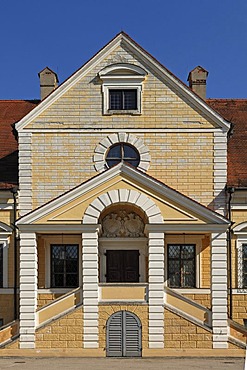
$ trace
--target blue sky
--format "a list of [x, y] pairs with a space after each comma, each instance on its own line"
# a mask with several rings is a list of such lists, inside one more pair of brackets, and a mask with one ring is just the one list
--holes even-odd
[[127, 0], [123, 1], [105, 0], [0, 0], [1, 55], [0, 60], [0, 99], [29, 99], [40, 98], [38, 74], [46, 65], [58, 73], [60, 83], [69, 76], [119, 32], [123, 30], [182, 80], [186, 82], [189, 71], [199, 64], [209, 71], [207, 97], [224, 98], [247, 98], [247, 0]]

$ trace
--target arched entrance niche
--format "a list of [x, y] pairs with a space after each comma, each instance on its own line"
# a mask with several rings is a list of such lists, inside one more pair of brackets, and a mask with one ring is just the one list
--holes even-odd
[[101, 230], [98, 241], [99, 251], [99, 281], [103, 283], [144, 283], [148, 281], [148, 239], [144, 232], [146, 224], [155, 223], [162, 223], [163, 219], [160, 211], [152, 199], [143, 194], [133, 190], [124, 189], [112, 190], [96, 198], [87, 209], [82, 223], [101, 224]]
[[118, 311], [111, 315], [107, 321], [106, 330], [106, 355], [109, 357], [140, 357], [142, 353], [142, 333], [141, 322], [139, 318], [133, 313], [128, 311]]

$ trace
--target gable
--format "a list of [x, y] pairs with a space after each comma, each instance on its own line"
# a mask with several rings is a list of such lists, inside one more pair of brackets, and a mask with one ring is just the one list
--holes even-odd
[[[117, 63], [130, 63], [145, 69], [148, 71], [143, 90], [143, 108], [145, 111], [145, 118], [146, 122], [150, 122], [153, 115], [162, 117], [155, 127], [162, 127], [172, 125], [173, 129], [181, 126], [185, 127], [201, 128], [201, 125], [207, 125], [204, 127], [218, 127], [227, 131], [229, 128], [229, 123], [225, 121], [215, 112], [201, 99], [197, 96], [186, 86], [173, 75], [125, 34], [121, 33], [114, 39], [94, 57], [66, 81], [40, 104], [39, 108], [36, 109], [19, 122], [16, 126], [18, 131], [24, 128], [54, 129], [69, 128], [81, 128], [86, 129], [95, 124], [94, 128], [100, 127], [104, 124], [105, 118], [102, 114], [102, 108], [101, 83], [98, 78], [98, 73], [104, 68], [110, 64]], [[132, 122], [137, 127], [143, 127], [143, 121], [142, 117], [136, 117]], [[174, 109], [176, 112], [177, 120], [170, 119], [174, 114]], [[108, 128], [112, 126], [108, 116], [107, 120]], [[94, 117], [95, 122], [88, 121], [88, 117]], [[178, 120], [181, 112], [181, 121]], [[178, 108], [178, 103], [183, 106]]]

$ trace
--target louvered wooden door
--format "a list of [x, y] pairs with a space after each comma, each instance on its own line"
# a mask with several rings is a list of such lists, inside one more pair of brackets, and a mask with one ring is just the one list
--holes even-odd
[[120, 311], [113, 314], [108, 320], [106, 329], [107, 331], [106, 335], [107, 339], [107, 356], [112, 357], [140, 357], [142, 349], [141, 346], [141, 325], [140, 321], [137, 316], [130, 312], [126, 311]]

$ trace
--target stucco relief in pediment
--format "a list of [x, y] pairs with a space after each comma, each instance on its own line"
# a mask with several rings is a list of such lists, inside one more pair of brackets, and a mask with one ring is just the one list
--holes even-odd
[[140, 216], [139, 216], [134, 212], [128, 213], [124, 210], [120, 210], [119, 212], [113, 212], [105, 216], [102, 221], [102, 237], [140, 237], [144, 236], [144, 223]]

